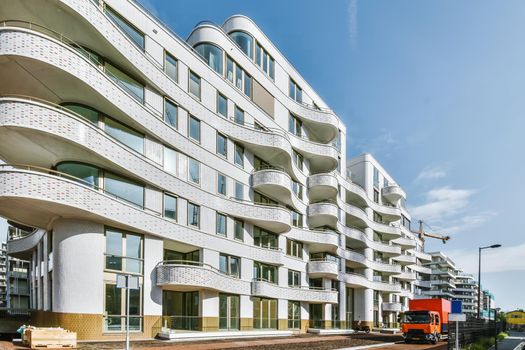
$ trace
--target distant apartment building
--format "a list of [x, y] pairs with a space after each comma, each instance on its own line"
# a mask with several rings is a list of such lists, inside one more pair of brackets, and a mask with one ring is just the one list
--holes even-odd
[[29, 262], [14, 258], [7, 255], [7, 244], [2, 241], [0, 252], [0, 307], [16, 311], [29, 310], [30, 306], [29, 270]]
[[[406, 194], [391, 175], [369, 153], [346, 161], [346, 126], [251, 19], [238, 15], [228, 18], [222, 26], [201, 21], [185, 41], [132, 0], [73, 0], [0, 2], [0, 73], [4, 79], [0, 101], [0, 145], [6, 165], [0, 166], [0, 213], [24, 230], [11, 234], [6, 248], [11, 256], [29, 261], [30, 281], [14, 285], [19, 292], [29, 288], [34, 325], [59, 326], [78, 332], [79, 339], [122, 339], [125, 326], [126, 294], [115, 284], [119, 273], [137, 276], [140, 288], [131, 291], [129, 306], [133, 338], [151, 338], [163, 330], [170, 336], [185, 333], [200, 337], [206, 331], [237, 335], [255, 331], [264, 334], [291, 334], [295, 332], [345, 331], [358, 323], [375, 327], [396, 327], [397, 316], [408, 307], [408, 300], [437, 286], [428, 265], [433, 257], [423, 251], [420, 239], [410, 230], [411, 218], [405, 206]], [[20, 225], [38, 228], [30, 231]]]
[[0, 308], [7, 308], [7, 246], [6, 242], [0, 242]]
[[478, 298], [477, 283], [474, 279], [472, 275], [465, 273], [460, 270], [456, 271], [455, 287], [452, 292], [453, 292], [453, 299], [462, 301], [463, 312], [467, 314], [468, 317], [473, 317], [477, 316], [477, 302]]

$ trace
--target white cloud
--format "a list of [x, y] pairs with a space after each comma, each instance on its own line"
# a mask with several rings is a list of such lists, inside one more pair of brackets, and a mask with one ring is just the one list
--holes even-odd
[[[482, 251], [482, 272], [494, 272], [517, 271], [525, 271], [525, 243], [512, 246], [493, 249], [487, 249]], [[450, 251], [446, 253], [454, 262], [466, 272], [477, 275], [478, 263], [478, 250], [476, 245], [472, 249], [466, 250], [458, 250]], [[496, 241], [487, 244], [497, 243]]]
[[392, 156], [392, 152], [396, 151], [401, 145], [398, 139], [395, 138], [391, 131], [385, 129], [381, 129], [378, 134], [374, 137], [370, 139], [362, 139], [356, 140], [355, 148], [360, 150], [361, 152], [365, 152], [370, 153], [376, 155], [380, 155], [383, 157], [388, 158]]
[[454, 189], [448, 186], [429, 190], [426, 194], [426, 203], [422, 205], [411, 208], [410, 211], [413, 217], [421, 218], [426, 221], [440, 221], [446, 218], [459, 214], [467, 207], [470, 198], [475, 192], [474, 190], [460, 189]]
[[460, 232], [467, 231], [480, 226], [494, 218], [498, 213], [491, 211], [485, 211], [480, 213], [472, 215], [467, 215], [460, 218], [456, 220], [449, 221], [447, 226], [440, 229], [446, 232], [453, 234]]
[[446, 177], [447, 173], [445, 170], [439, 167], [426, 167], [419, 173], [414, 182], [418, 182], [424, 180], [433, 180]]
[[351, 48], [355, 48], [357, 46], [358, 28], [357, 15], [358, 13], [357, 0], [349, 0], [348, 3], [348, 9], [347, 7], [348, 15], [348, 28]]

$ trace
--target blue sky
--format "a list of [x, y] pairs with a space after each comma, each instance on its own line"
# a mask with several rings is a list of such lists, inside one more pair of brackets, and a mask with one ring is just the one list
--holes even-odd
[[427, 250], [442, 250], [467, 271], [477, 275], [477, 250], [478, 246], [502, 243], [502, 248], [484, 252], [482, 284], [494, 291], [498, 305], [505, 309], [525, 307], [525, 236], [520, 222], [521, 202], [525, 197], [525, 167], [520, 150], [524, 150], [525, 110], [525, 47], [523, 43], [525, 1], [410, 1], [374, 0], [322, 1], [186, 0], [142, 0], [142, 2], [185, 39], [197, 22], [207, 19], [220, 24], [230, 15], [239, 13], [250, 16], [345, 122], [348, 129], [347, 150], [349, 157], [365, 152], [372, 152], [406, 190], [414, 218], [422, 218], [433, 228], [450, 234], [452, 238], [448, 244], [428, 240]]

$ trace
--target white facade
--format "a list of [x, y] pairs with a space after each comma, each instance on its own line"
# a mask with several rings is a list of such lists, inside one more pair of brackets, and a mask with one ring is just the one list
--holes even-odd
[[136, 337], [152, 337], [161, 329], [212, 331], [217, 330], [241, 331], [270, 329], [349, 328], [356, 321], [379, 327], [396, 326], [397, 314], [407, 307], [408, 299], [428, 287], [430, 270], [423, 265], [431, 259], [410, 229], [410, 216], [404, 206], [405, 192], [371, 155], [365, 154], [346, 162], [346, 127], [252, 21], [244, 16], [232, 16], [221, 26], [201, 22], [185, 42], [131, 0], [60, 0], [51, 3], [22, 0], [15, 3], [0, 1], [0, 72], [7, 83], [0, 87], [0, 154], [7, 165], [0, 167], [0, 215], [38, 230], [8, 243], [9, 254], [31, 260], [31, 300], [37, 323], [60, 322], [64, 327], [78, 331], [80, 339], [121, 338], [123, 327], [124, 293], [115, 287], [117, 273], [138, 275], [141, 289], [132, 296], [132, 322]]

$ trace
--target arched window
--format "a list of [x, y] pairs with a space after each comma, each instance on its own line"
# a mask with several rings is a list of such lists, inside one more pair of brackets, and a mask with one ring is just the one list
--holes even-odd
[[201, 43], [194, 47], [197, 52], [201, 55], [211, 68], [212, 68], [218, 73], [222, 75], [223, 73], [223, 50], [216, 46], [208, 43]]
[[231, 32], [229, 35], [236, 43], [246, 55], [253, 59], [253, 37], [250, 35], [244, 32], [238, 31], [234, 31], [236, 32]]

